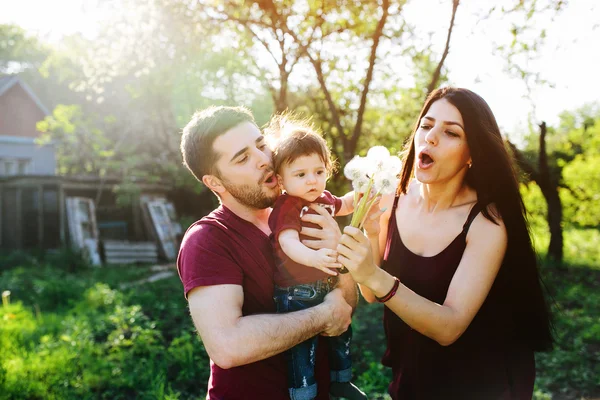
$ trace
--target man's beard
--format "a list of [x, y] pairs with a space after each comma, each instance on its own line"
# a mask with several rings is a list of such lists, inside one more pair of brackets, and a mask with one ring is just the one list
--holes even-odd
[[236, 185], [222, 178], [221, 181], [226, 190], [240, 203], [248, 207], [258, 209], [264, 209], [272, 206], [279, 195], [278, 189], [274, 194], [270, 195], [264, 192], [262, 184], [255, 185], [247, 184]]

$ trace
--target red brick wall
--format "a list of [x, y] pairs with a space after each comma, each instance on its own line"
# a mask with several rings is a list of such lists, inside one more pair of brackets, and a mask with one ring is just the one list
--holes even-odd
[[36, 123], [45, 118], [44, 114], [39, 108], [34, 101], [21, 86], [17, 83], [5, 92], [0, 98], [0, 135], [27, 137], [36, 137], [40, 135], [36, 130]]

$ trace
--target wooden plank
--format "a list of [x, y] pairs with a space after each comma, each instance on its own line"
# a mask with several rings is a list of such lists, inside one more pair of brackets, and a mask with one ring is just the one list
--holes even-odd
[[107, 264], [122, 264], [145, 263], [156, 263], [158, 260], [158, 246], [153, 242], [134, 242], [124, 241], [108, 240], [103, 242], [104, 248], [105, 260]]
[[156, 249], [157, 247], [156, 243], [152, 242], [131, 242], [121, 241], [105, 240], [103, 242], [106, 247], [118, 249], [120, 248], [129, 249], [133, 248], [142, 249]]
[[[93, 265], [100, 265], [101, 262], [98, 251], [98, 232], [95, 215], [95, 206], [92, 199], [81, 197], [67, 197], [67, 216], [71, 241], [71, 246], [81, 250], [87, 255]], [[87, 232], [90, 237], [85, 237], [83, 227], [85, 223], [89, 223]]]
[[151, 201], [146, 204], [154, 226], [154, 228], [157, 234], [161, 248], [167, 260], [174, 260], [177, 256], [176, 241], [175, 234], [173, 231], [171, 222], [167, 210], [163, 201]]
[[148, 250], [142, 250], [138, 251], [134, 250], [124, 250], [118, 249], [120, 250], [105, 250], [105, 254], [108, 255], [113, 255], [118, 254], [125, 255], [129, 255], [133, 256], [138, 255], [143, 255], [147, 254], [154, 255], [158, 255], [158, 251], [154, 249]]
[[133, 258], [131, 259], [140, 258], [157, 258], [157, 254], [155, 253], [132, 253], [134, 254], [128, 253], [111, 253], [109, 254], [105, 254], [107, 259], [110, 258]]
[[107, 253], [114, 254], [158, 254], [158, 250], [156, 248], [152, 249], [111, 249], [113, 248], [106, 249], [105, 247], [105, 254], [109, 254]]
[[141, 263], [157, 263], [157, 257], [124, 257], [117, 256], [108, 258], [106, 258], [106, 264], [120, 264]]
[[159, 256], [157, 252], [105, 252], [105, 256], [107, 259], [110, 258], [118, 257], [133, 258], [138, 258], [151, 257], [155, 258]]
[[108, 264], [129, 264], [142, 263], [149, 264], [157, 262], [156, 258], [141, 259], [127, 258], [112, 258], [106, 260], [107, 265]]
[[126, 251], [143, 252], [147, 251], [152, 252], [158, 252], [158, 249], [156, 245], [139, 247], [133, 246], [129, 247], [119, 246], [104, 245], [106, 246], [104, 247], [105, 251]]

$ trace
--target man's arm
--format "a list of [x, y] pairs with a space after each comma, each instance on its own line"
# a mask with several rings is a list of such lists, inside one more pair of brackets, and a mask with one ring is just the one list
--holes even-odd
[[324, 302], [314, 307], [305, 310], [283, 314], [266, 314], [242, 316], [242, 307], [244, 299], [242, 287], [238, 285], [217, 285], [197, 287], [191, 290], [188, 295], [189, 308], [195, 326], [211, 359], [219, 366], [225, 369], [252, 363], [280, 353], [320, 333], [330, 336], [336, 336], [347, 330], [351, 319], [351, 308], [344, 300], [341, 290], [334, 290], [326, 296]]
[[358, 304], [358, 298], [359, 300], [358, 291], [358, 287], [351, 274], [347, 273], [345, 274], [339, 274], [339, 280], [337, 286], [342, 292], [345, 300], [352, 308], [353, 312], [355, 310]]

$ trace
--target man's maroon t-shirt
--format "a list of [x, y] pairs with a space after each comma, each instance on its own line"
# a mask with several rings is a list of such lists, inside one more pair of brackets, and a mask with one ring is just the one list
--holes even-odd
[[[329, 276], [324, 271], [295, 262], [284, 253], [279, 243], [279, 236], [281, 232], [288, 229], [292, 229], [301, 232], [302, 226], [313, 227], [319, 226], [301, 220], [301, 213], [308, 213], [315, 214], [316, 212], [308, 206], [312, 203], [298, 197], [282, 194], [276, 201], [269, 219], [269, 226], [272, 232], [272, 244], [276, 254], [277, 270], [275, 277], [275, 285], [282, 287], [286, 287], [313, 282], [323, 279]], [[342, 199], [333, 195], [325, 189], [322, 195], [313, 202], [329, 209], [332, 216], [338, 213], [342, 204]], [[307, 239], [311, 239], [303, 235], [299, 235], [300, 240]]]
[[[242, 285], [244, 296], [242, 311], [244, 316], [255, 314], [275, 313], [275, 306], [272, 298], [274, 287], [275, 261], [269, 237], [254, 225], [240, 218], [224, 206], [220, 206], [209, 215], [196, 222], [187, 230], [181, 245], [177, 262], [179, 274], [184, 287], [185, 297], [194, 287], [229, 284]], [[287, 384], [286, 366], [284, 353], [279, 355], [246, 365], [227, 369], [223, 369], [210, 361], [211, 372], [208, 387], [207, 399], [269, 399], [280, 400], [289, 399]], [[318, 379], [319, 399], [328, 399], [329, 377], [326, 342], [320, 341], [317, 353], [318, 360], [316, 371]]]

